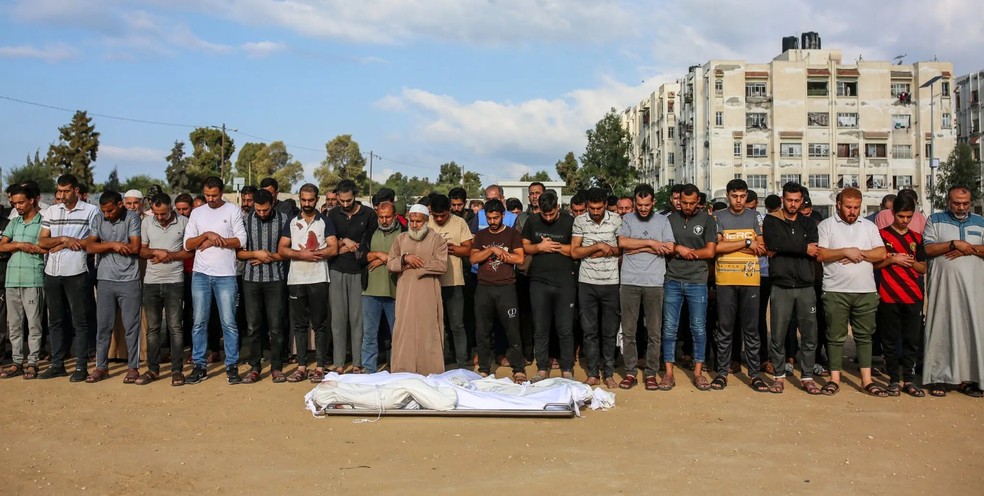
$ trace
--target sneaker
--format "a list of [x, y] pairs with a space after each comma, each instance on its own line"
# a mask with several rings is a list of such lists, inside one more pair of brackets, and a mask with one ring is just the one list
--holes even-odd
[[232, 385], [239, 384], [243, 381], [239, 373], [237, 365], [227, 366], [226, 371], [228, 383]]
[[88, 376], [87, 370], [83, 369], [77, 369], [70, 375], [70, 382], [85, 382]]
[[787, 362], [784, 366], [784, 374], [787, 375], [793, 375], [794, 369], [794, 368], [793, 364]]
[[195, 365], [191, 372], [185, 379], [185, 384], [196, 384], [207, 379], [208, 378], [207, 371], [204, 367], [199, 366]]
[[[59, 377], [63, 377], [68, 375], [67, 371], [62, 367], [48, 367], [45, 371], [41, 373], [38, 377], [42, 379], [49, 379]], [[83, 378], [84, 381], [84, 375]]]

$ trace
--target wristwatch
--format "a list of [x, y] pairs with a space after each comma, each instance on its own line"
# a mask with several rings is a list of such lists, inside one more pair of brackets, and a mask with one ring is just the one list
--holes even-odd
[[752, 244], [752, 240], [750, 238], [746, 238], [745, 241], [745, 246], [746, 248], [750, 248]]
[[956, 250], [955, 241], [953, 240], [951, 240], [949, 246], [950, 251], [952, 251]]

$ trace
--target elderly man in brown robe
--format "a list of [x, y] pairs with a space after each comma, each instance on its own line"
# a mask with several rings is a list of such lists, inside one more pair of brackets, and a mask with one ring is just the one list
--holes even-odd
[[425, 375], [444, 372], [443, 340], [444, 336], [443, 308], [440, 278], [448, 269], [448, 253], [446, 241], [440, 234], [429, 229], [427, 225], [429, 213], [427, 207], [418, 204], [411, 207], [408, 216], [408, 231], [402, 234], [394, 241], [388, 256], [387, 266], [390, 271], [398, 274], [396, 300], [396, 317], [393, 331], [391, 372], [411, 372]]

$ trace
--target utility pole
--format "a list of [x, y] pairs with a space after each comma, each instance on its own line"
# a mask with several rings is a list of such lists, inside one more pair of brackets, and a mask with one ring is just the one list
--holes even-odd
[[226, 133], [226, 126], [224, 122], [221, 127], [221, 141], [219, 163], [219, 174], [223, 179], [224, 182], [226, 179], [224, 176], [224, 163], [225, 159], [224, 154], [224, 140]]
[[941, 74], [932, 78], [928, 81], [920, 86], [920, 88], [929, 88], [930, 96], [930, 114], [931, 134], [929, 150], [929, 165], [930, 169], [929, 186], [930, 190], [927, 196], [930, 204], [930, 214], [935, 213], [935, 206], [933, 202], [935, 195], [935, 172], [938, 165], [935, 160], [935, 131], [934, 112], [935, 99], [933, 93], [933, 87], [934, 83], [942, 78]]
[[368, 185], [368, 195], [371, 200], [372, 194], [372, 188], [373, 174], [372, 176], [373, 168], [373, 164], [374, 152], [370, 149], [369, 158], [369, 179], [367, 183]]

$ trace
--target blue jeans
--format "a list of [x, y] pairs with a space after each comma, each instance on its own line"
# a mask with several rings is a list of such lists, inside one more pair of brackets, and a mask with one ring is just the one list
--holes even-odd
[[192, 332], [192, 357], [195, 366], [206, 367], [205, 355], [208, 344], [208, 325], [213, 294], [217, 305], [223, 335], [226, 367], [237, 365], [239, 358], [239, 333], [236, 321], [237, 281], [236, 276], [211, 276], [195, 271], [192, 276], [193, 327]]
[[366, 373], [376, 373], [378, 365], [378, 341], [380, 320], [384, 313], [391, 331], [394, 327], [395, 317], [395, 299], [388, 297], [368, 296], [362, 295], [363, 324], [364, 328], [361, 351], [362, 357], [362, 367]]
[[706, 341], [706, 318], [708, 294], [707, 285], [703, 283], [688, 283], [670, 280], [666, 280], [664, 286], [663, 313], [662, 348], [664, 361], [670, 363], [675, 362], [675, 355], [680, 316], [683, 304], [687, 303], [689, 314], [689, 322], [694, 344], [694, 363], [705, 363]]

